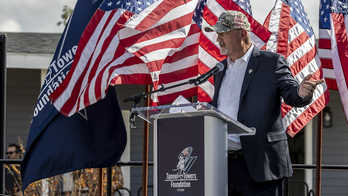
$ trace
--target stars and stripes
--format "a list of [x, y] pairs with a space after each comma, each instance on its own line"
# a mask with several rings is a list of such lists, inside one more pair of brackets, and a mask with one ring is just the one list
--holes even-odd
[[[172, 86], [186, 82], [197, 77], [198, 75], [198, 69], [197, 65], [198, 57], [198, 42], [200, 34], [200, 29], [195, 23], [191, 23], [191, 28], [187, 37], [180, 48], [168, 55], [168, 56], [164, 62], [159, 76], [158, 84], [162, 84], [166, 87]], [[197, 95], [197, 87], [191, 84], [187, 84], [175, 88], [169, 89], [163, 92], [159, 92], [151, 96], [151, 105], [160, 105], [173, 102], [180, 94], [186, 98], [188, 98]]]
[[336, 90], [338, 90], [336, 79], [332, 63], [331, 39], [331, 37], [330, 8], [330, 0], [326, 0], [321, 2], [319, 13], [319, 31], [318, 54], [322, 63], [324, 76], [329, 89]]
[[[86, 29], [79, 44], [75, 59], [70, 72], [60, 86], [50, 97], [56, 108], [63, 114], [69, 116], [104, 97], [109, 85], [120, 84], [153, 84], [156, 90], [159, 83], [170, 87], [197, 77], [201, 73], [208, 71], [209, 67], [215, 65], [216, 57], [210, 54], [211, 62], [203, 61], [205, 54], [210, 53], [210, 48], [202, 49], [198, 44], [201, 31], [198, 25], [192, 19], [196, 17], [203, 19], [202, 11], [206, 6], [205, 1], [200, 1], [200, 9], [196, 0], [166, 1], [125, 1], [105, 0], [101, 5]], [[207, 91], [203, 85], [202, 90], [192, 85], [185, 85], [152, 95], [152, 103], [163, 104], [172, 102], [179, 95], [190, 97], [199, 93], [201, 101], [211, 101], [212, 95], [211, 80]], [[220, 7], [212, 12], [208, 11], [206, 15], [216, 16], [209, 18], [209, 22], [215, 22], [222, 11], [229, 9], [243, 10], [233, 2], [227, 1], [217, 1], [207, 0], [212, 8], [216, 4]], [[251, 35], [257, 45], [264, 45], [270, 33], [250, 17], [251, 22], [262, 37]], [[246, 9], [250, 9], [250, 1], [240, 1]], [[219, 50], [217, 46], [211, 43], [214, 39], [208, 42], [214, 49], [213, 53]], [[206, 92], [209, 92], [209, 98], [205, 100]], [[206, 64], [199, 63], [198, 59]]]
[[[271, 37], [267, 43], [266, 50], [276, 52], [285, 56], [289, 67], [296, 80], [300, 83], [307, 74], [313, 74], [312, 80], [318, 80], [323, 78], [323, 74], [320, 60], [317, 54], [315, 37], [307, 16], [300, 0], [277, 0], [274, 7], [266, 19], [264, 24], [272, 33]], [[325, 82], [317, 86], [317, 89], [313, 95], [312, 101], [308, 106], [300, 108], [296, 108], [286, 105], [283, 101], [282, 108], [283, 123], [288, 134], [294, 136], [299, 131], [318, 113], [325, 107], [329, 100], [329, 93]]]
[[235, 3], [246, 12], [251, 16], [252, 16], [252, 12], [251, 5], [249, 0], [234, 0]]
[[[205, 26], [215, 24], [219, 15], [226, 10], [237, 10], [246, 14], [246, 12], [238, 6], [244, 6], [251, 14], [251, 9], [250, 2], [247, 0], [230, 1], [224, 0], [200, 0], [193, 14], [193, 18], [194, 24], [191, 25], [191, 33], [186, 39], [183, 44], [182, 51], [185, 51], [180, 55], [180, 61], [175, 65], [170, 62], [164, 64], [159, 77], [159, 84], [163, 84], [166, 86], [171, 86], [185, 82], [196, 77], [200, 74], [205, 73], [226, 57], [221, 55], [219, 47], [216, 41], [216, 37], [215, 33], [208, 34], [200, 30]], [[187, 98], [192, 96], [197, 95], [199, 101], [204, 102], [208, 102], [212, 101], [214, 89], [212, 76], [208, 81], [197, 87], [188, 84], [152, 95], [152, 99], [153, 103], [164, 104], [172, 102], [180, 95], [181, 95]], [[252, 25], [251, 39], [256, 46], [261, 47], [267, 42], [270, 32], [249, 15], [247, 16]], [[185, 46], [189, 44], [190, 50]]]
[[136, 0], [130, 0], [124, 1], [118, 0], [114, 1], [112, 0], [108, 0], [103, 2], [101, 9], [105, 11], [110, 11], [115, 9], [119, 9], [119, 8], [127, 10], [135, 14], [139, 14], [141, 11], [145, 9], [156, 1], [154, 0], [148, 0], [144, 1]]
[[324, 71], [324, 76], [328, 85], [329, 89], [335, 90], [339, 91], [343, 107], [347, 122], [348, 122], [348, 85], [347, 87], [348, 79], [348, 58], [346, 54], [348, 50], [347, 29], [346, 24], [348, 9], [348, 1], [338, 0], [333, 1], [329, 0], [321, 0], [321, 3], [319, 13], [319, 53], [320, 59], [322, 63]]
[[[193, 12], [197, 4], [197, 0], [191, 0], [171, 1], [167, 0], [157, 1], [127, 1], [104, 0], [86, 28], [80, 40], [74, 61], [69, 73], [66, 78], [58, 88], [52, 93], [50, 97], [56, 108], [64, 115], [69, 116], [82, 109], [96, 102], [105, 96], [108, 89], [109, 85], [120, 84], [149, 84], [154, 83], [155, 87], [158, 82], [163, 63], [167, 62], [171, 63], [181, 60], [174, 56], [178, 50], [182, 53], [183, 43], [189, 35], [193, 33], [191, 26]], [[184, 46], [189, 46], [189, 43]]]

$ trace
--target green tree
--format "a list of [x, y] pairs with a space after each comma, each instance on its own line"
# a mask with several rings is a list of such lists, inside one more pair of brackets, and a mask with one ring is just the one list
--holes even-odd
[[73, 11], [73, 9], [66, 5], [64, 5], [63, 8], [63, 13], [61, 14], [61, 18], [64, 20], [62, 21], [57, 22], [57, 24], [59, 27], [62, 23], [65, 27], [66, 25], [68, 20]]

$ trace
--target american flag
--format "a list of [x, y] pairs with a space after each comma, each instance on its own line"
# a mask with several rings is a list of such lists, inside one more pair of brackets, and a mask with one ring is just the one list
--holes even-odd
[[49, 97], [54, 105], [63, 115], [70, 116], [76, 112], [92, 104], [105, 97], [109, 85], [122, 84], [157, 84], [162, 67], [162, 64], [168, 61], [176, 61], [179, 59], [167, 59], [178, 50], [182, 48], [183, 43], [192, 32], [191, 27], [193, 12], [197, 5], [197, 0], [185, 0], [175, 1], [163, 0], [159, 1], [149, 0], [104, 0], [92, 18], [81, 37], [74, 61], [68, 74], [62, 83]]
[[347, 28], [345, 22], [347, 18], [348, 8], [348, 2], [340, 0], [336, 1], [325, 0], [321, 0], [321, 3], [319, 13], [319, 56], [323, 66], [324, 75], [325, 79], [328, 84], [329, 89], [338, 90], [340, 94], [343, 107], [347, 122], [348, 122], [348, 90], [347, 86], [348, 80], [348, 58], [346, 54], [344, 54], [348, 51]]
[[[255, 20], [251, 17], [251, 6], [249, 0], [237, 0], [233, 1], [227, 0], [200, 0], [193, 15], [193, 19], [196, 25], [192, 25], [194, 28], [194, 40], [192, 37], [189, 43], [196, 41], [196, 44], [191, 45], [192, 49], [190, 51], [188, 62], [184, 58], [182, 62], [183, 69], [181, 73], [177, 72], [178, 74], [175, 73], [170, 70], [176, 67], [169, 64], [163, 66], [160, 78], [160, 84], [165, 84], [169, 86], [184, 82], [190, 79], [197, 77], [197, 73], [201, 74], [205, 73], [215, 66], [217, 62], [222, 60], [227, 57], [220, 55], [220, 51], [218, 43], [216, 41], [216, 33], [207, 33], [201, 30], [206, 26], [215, 24], [218, 18], [223, 11], [230, 10], [236, 10], [244, 13], [248, 18], [252, 28], [251, 37], [253, 43], [260, 48], [265, 45], [270, 35], [270, 32]], [[192, 85], [186, 85], [172, 89], [168, 92], [166, 91], [157, 93], [157, 97], [153, 96], [152, 98], [162, 104], [171, 102], [181, 94], [185, 97], [189, 97], [197, 94], [198, 100], [202, 102], [208, 102], [212, 101], [214, 91], [213, 80], [212, 76], [208, 81], [200, 85], [198, 88]], [[166, 74], [167, 81], [164, 81], [164, 77], [162, 77], [165, 72]], [[191, 72], [190, 78], [184, 76]], [[179, 76], [181, 77], [178, 81], [174, 78]], [[189, 68], [189, 72], [184, 71]]]
[[[168, 55], [163, 63], [162, 68], [159, 75], [158, 84], [164, 85], [165, 87], [169, 87], [188, 82], [191, 79], [195, 79], [198, 75], [198, 69], [197, 65], [198, 57], [198, 43], [200, 34], [200, 30], [196, 23], [191, 19], [192, 24], [188, 34], [186, 38], [180, 48], [174, 50], [170, 53]], [[160, 105], [170, 103], [174, 101], [180, 94], [186, 98], [188, 98], [197, 95], [197, 87], [191, 84], [185, 84], [187, 85], [182, 85], [175, 88], [172, 88], [165, 91], [152, 94], [151, 99], [151, 105]], [[155, 84], [153, 89], [157, 89]]]
[[[314, 34], [303, 6], [301, 0], [277, 0], [274, 7], [266, 19], [264, 25], [273, 33], [267, 43], [266, 50], [276, 52], [283, 55], [286, 59], [294, 78], [300, 83], [307, 74], [313, 74], [312, 80], [318, 80], [323, 78], [323, 73], [319, 57], [318, 58], [316, 47], [316, 40]], [[326, 83], [323, 83], [317, 86], [317, 89], [313, 95], [312, 101], [308, 106], [300, 108], [290, 107], [283, 102], [282, 107], [283, 124], [288, 134], [293, 136], [298, 132], [318, 113], [325, 107], [329, 100], [329, 92]]]

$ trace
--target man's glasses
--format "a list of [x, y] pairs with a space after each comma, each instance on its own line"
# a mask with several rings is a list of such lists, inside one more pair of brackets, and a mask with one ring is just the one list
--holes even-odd
[[12, 151], [10, 152], [6, 152], [6, 155], [13, 155], [11, 154], [16, 153], [16, 151]]

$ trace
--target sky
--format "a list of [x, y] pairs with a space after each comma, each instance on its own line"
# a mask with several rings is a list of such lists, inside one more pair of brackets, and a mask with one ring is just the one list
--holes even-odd
[[[62, 21], [61, 16], [64, 4], [72, 8], [76, 5], [76, 0], [0, 0], [0, 32], [27, 32], [50, 33], [61, 33], [64, 29], [63, 25], [57, 27], [57, 22]], [[252, 8], [253, 16], [262, 25], [266, 17], [274, 6], [275, 0], [250, 0]], [[306, 11], [315, 34], [318, 38], [318, 24], [319, 0], [301, 0]]]

